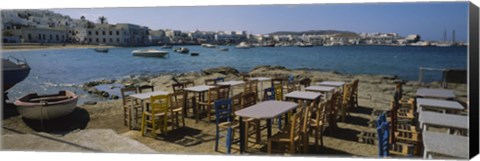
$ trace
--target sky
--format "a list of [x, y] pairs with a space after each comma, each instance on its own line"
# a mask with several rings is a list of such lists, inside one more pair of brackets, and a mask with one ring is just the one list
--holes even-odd
[[286, 5], [261, 5], [227, 6], [155, 7], [115, 8], [52, 9], [52, 11], [78, 19], [83, 15], [89, 20], [96, 22], [99, 16], [106, 16], [109, 23], [131, 23], [149, 27], [154, 30], [161, 29], [172, 29], [186, 31], [193, 31], [197, 29], [203, 31], [240, 31], [244, 30], [252, 34], [266, 34], [277, 31], [335, 30], [351, 31], [356, 33], [393, 32], [405, 36], [412, 34], [419, 34], [423, 40], [443, 40], [444, 32], [447, 31], [447, 40], [452, 40], [452, 31], [455, 30], [455, 40], [467, 42], [468, 18], [468, 2], [423, 2], [409, 3], [367, 3], [345, 4], [308, 4]]

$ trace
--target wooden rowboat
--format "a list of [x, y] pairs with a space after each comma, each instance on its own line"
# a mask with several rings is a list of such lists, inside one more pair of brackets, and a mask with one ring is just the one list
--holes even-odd
[[76, 107], [78, 99], [77, 95], [70, 91], [59, 91], [59, 94], [45, 95], [39, 95], [36, 93], [31, 93], [24, 96], [15, 101], [14, 103], [17, 107], [18, 112], [25, 118], [37, 120], [47, 120], [56, 118], [70, 114]]

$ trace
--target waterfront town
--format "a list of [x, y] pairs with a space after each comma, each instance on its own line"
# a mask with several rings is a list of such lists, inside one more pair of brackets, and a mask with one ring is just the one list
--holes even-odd
[[412, 34], [404, 37], [396, 33], [357, 33], [346, 31], [324, 30], [297, 32], [277, 32], [266, 34], [250, 34], [246, 31], [183, 31], [172, 29], [153, 29], [137, 24], [125, 23], [109, 24], [107, 17], [101, 16], [94, 22], [82, 16], [78, 19], [73, 18], [46, 10], [4, 10], [1, 14], [3, 27], [2, 32], [2, 43], [7, 44], [29, 43], [50, 44], [83, 44], [98, 45], [121, 46], [145, 46], [167, 44], [198, 45], [207, 43], [221, 45], [233, 45], [241, 42], [245, 42], [254, 46], [324, 46], [347, 45], [380, 45], [403, 46], [409, 45], [414, 46], [443, 46], [466, 45], [460, 42], [455, 42], [455, 31], [452, 31], [451, 39], [447, 40], [446, 35], [447, 31], [445, 30], [443, 41], [433, 42], [422, 40], [419, 34]]

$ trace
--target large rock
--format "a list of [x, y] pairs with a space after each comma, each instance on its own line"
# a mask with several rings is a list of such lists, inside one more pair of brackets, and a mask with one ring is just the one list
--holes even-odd
[[239, 73], [240, 72], [236, 69], [231, 67], [220, 67], [216, 68], [210, 68], [202, 70], [202, 74], [203, 73], [206, 75], [210, 75], [214, 73], [220, 73], [226, 75], [231, 74], [238, 75]]
[[157, 153], [156, 151], [137, 141], [127, 137], [118, 134], [114, 131], [110, 129], [91, 129], [87, 130], [83, 130], [72, 132], [64, 136], [60, 136], [44, 133], [22, 134], [10, 134], [2, 135], [2, 150], [7, 150], [26, 151], [24, 150], [39, 151], [64, 152], [99, 152], [122, 153]]

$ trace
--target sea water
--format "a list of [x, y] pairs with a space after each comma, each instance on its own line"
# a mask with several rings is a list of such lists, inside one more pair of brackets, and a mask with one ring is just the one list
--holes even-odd
[[[27, 78], [9, 90], [9, 97], [11, 101], [27, 93], [33, 92], [44, 93], [55, 93], [59, 90], [64, 89], [71, 90], [80, 94], [83, 101], [90, 97], [79, 87], [85, 82], [104, 79], [119, 79], [134, 75], [153, 75], [165, 73], [175, 73], [197, 71], [207, 68], [223, 66], [229, 66], [237, 69], [242, 72], [247, 72], [258, 65], [278, 65], [293, 69], [298, 68], [304, 68], [338, 72], [348, 74], [372, 74], [395, 75], [404, 80], [418, 80], [419, 67], [446, 68], [454, 68], [467, 69], [467, 47], [428, 47], [394, 46], [320, 46], [303, 48], [299, 47], [258, 47], [247, 49], [237, 49], [233, 46], [220, 46], [229, 49], [229, 51], [220, 51], [216, 48], [206, 48], [199, 46], [182, 46], [189, 48], [191, 52], [199, 52], [199, 56], [193, 57], [188, 54], [175, 53], [172, 49], [162, 49], [158, 46], [148, 47], [111, 48], [108, 53], [102, 53], [96, 52], [92, 49], [62, 49], [19, 51], [9, 51], [3, 52], [3, 57], [13, 56], [20, 59], [25, 59], [31, 67], [31, 72]], [[131, 51], [140, 49], [151, 49], [166, 50], [170, 52], [166, 58], [156, 58], [136, 57], [132, 56]], [[441, 81], [441, 72], [425, 72], [424, 77], [424, 82]], [[181, 46], [173, 46], [176, 48]]]

